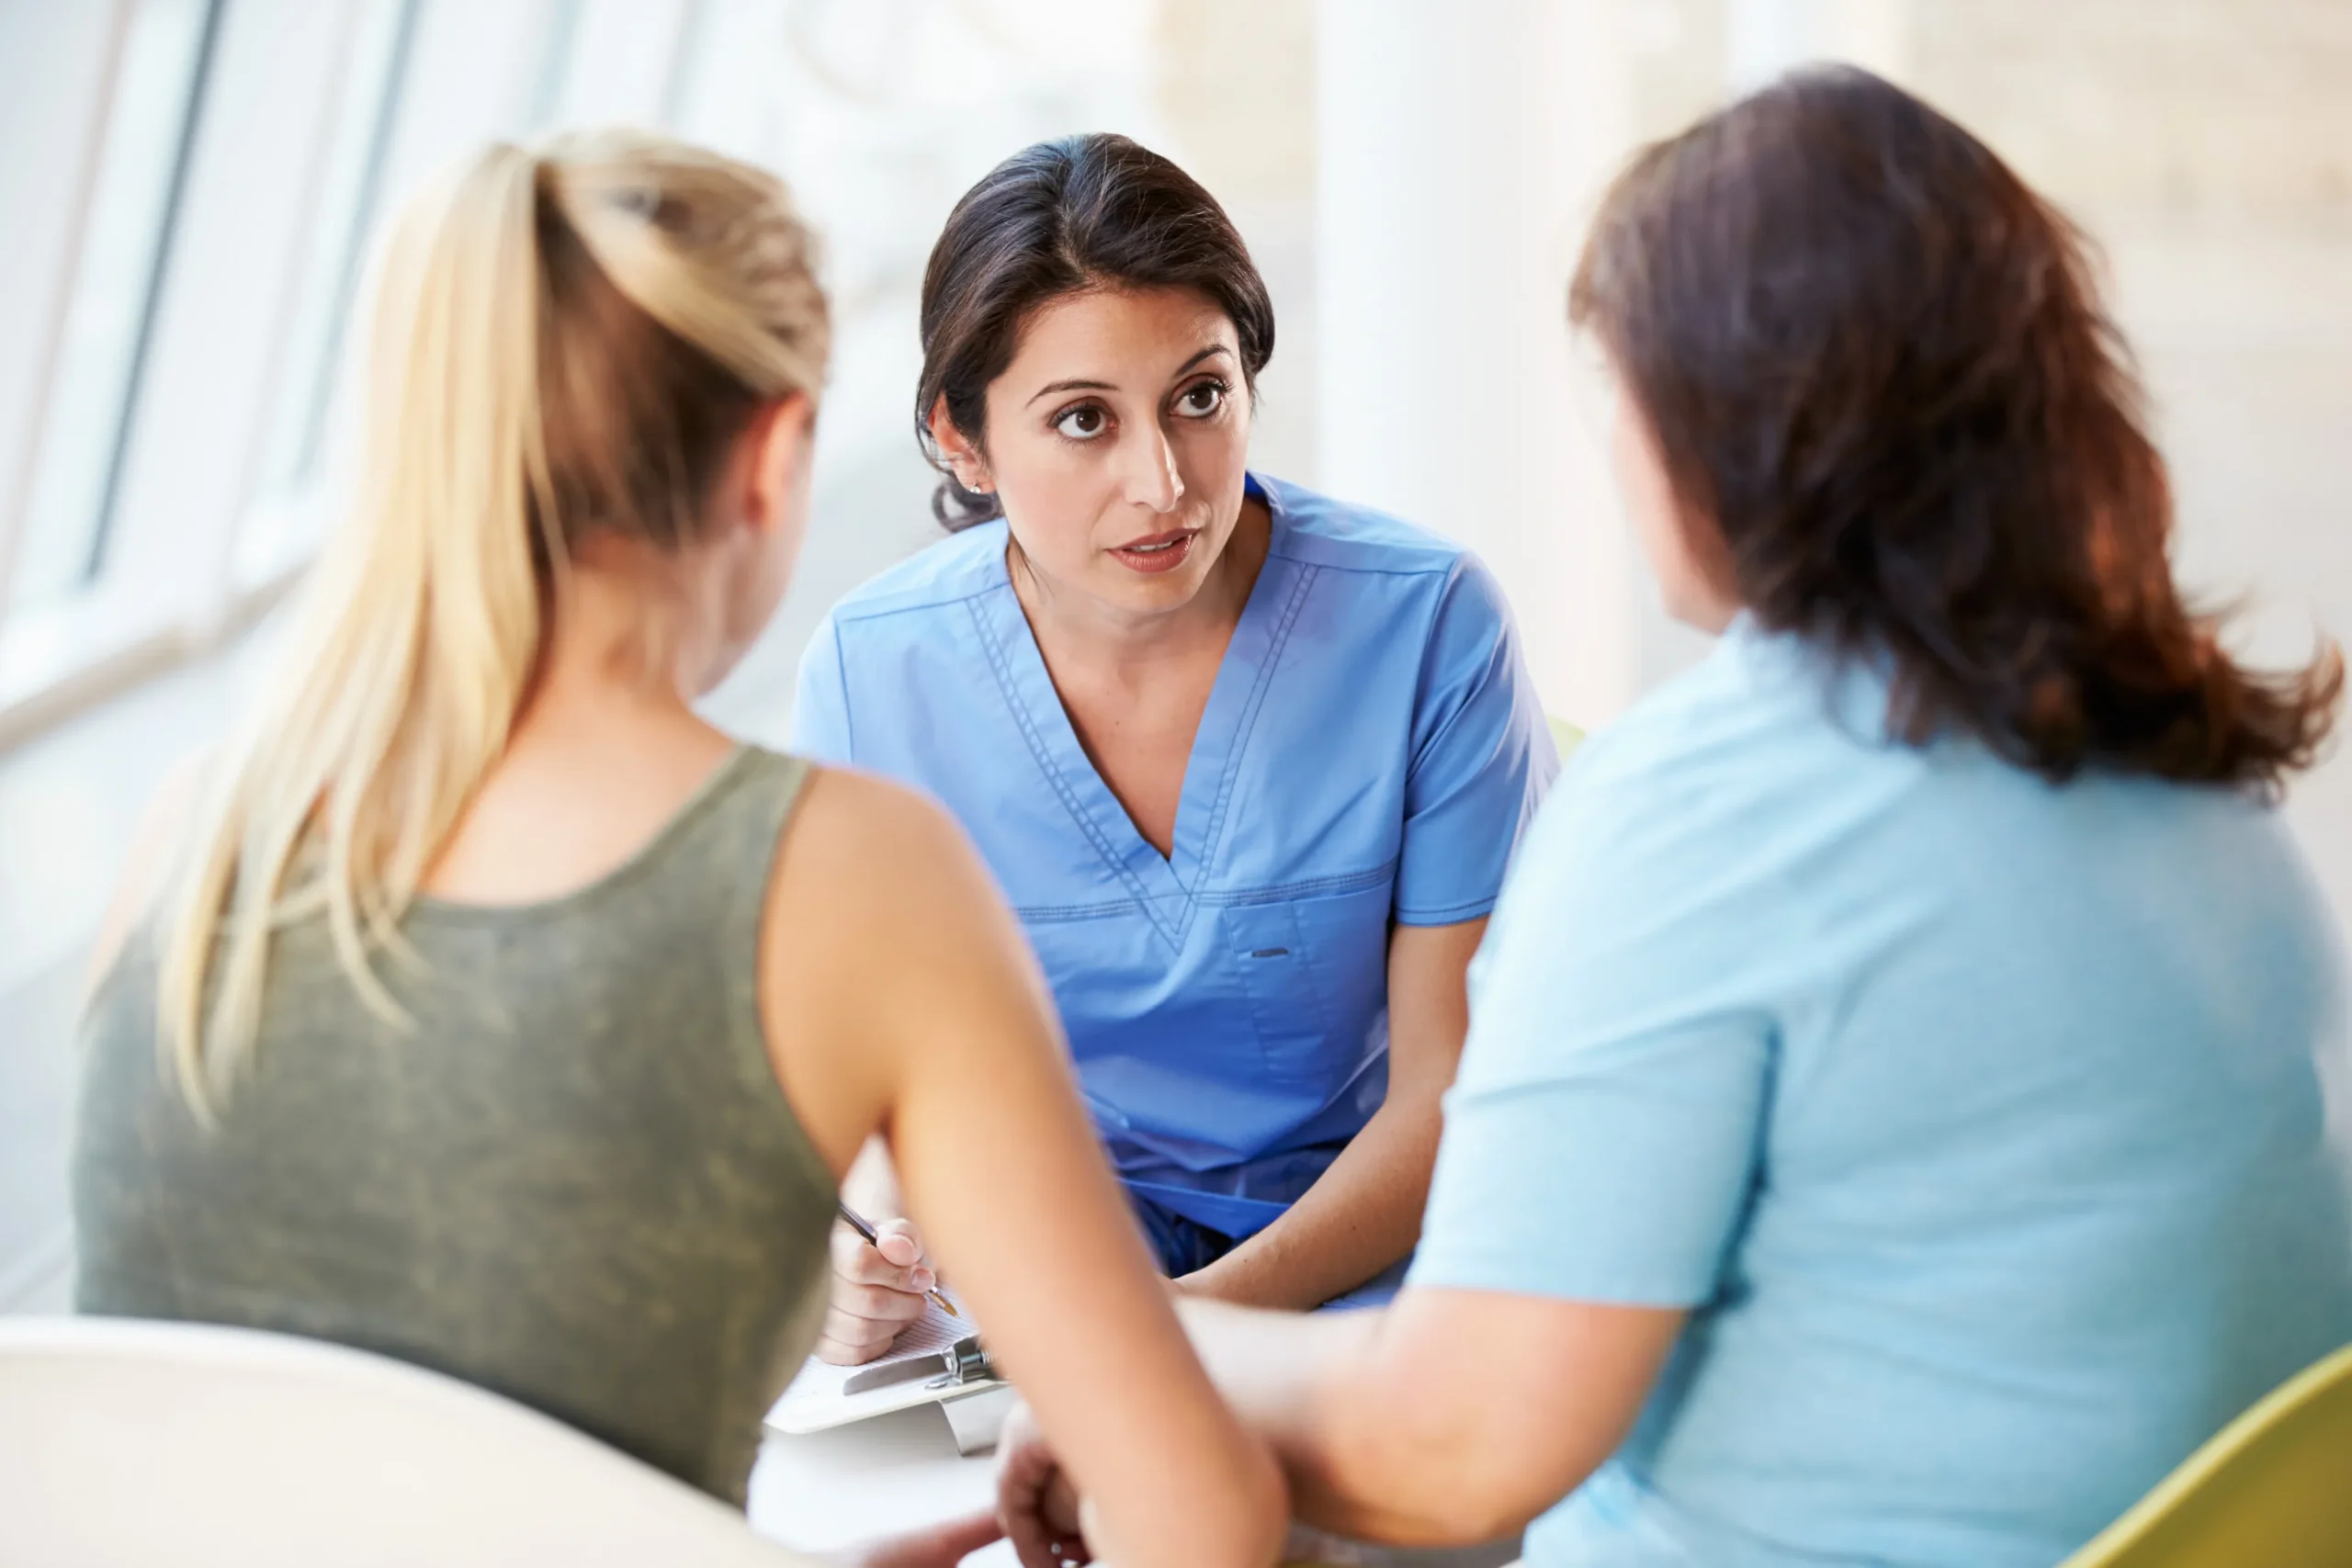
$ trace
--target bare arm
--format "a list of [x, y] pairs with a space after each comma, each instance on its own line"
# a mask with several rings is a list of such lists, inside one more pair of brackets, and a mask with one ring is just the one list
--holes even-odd
[[[1179, 1309], [1210, 1371], [1243, 1417], [1272, 1441], [1290, 1481], [1295, 1511], [1306, 1523], [1355, 1539], [1405, 1546], [1469, 1545], [1507, 1537], [1580, 1484], [1623, 1442], [1684, 1322], [1680, 1310], [1610, 1305], [1498, 1292], [1410, 1286], [1386, 1309], [1310, 1314], [1277, 1313], [1193, 1299]], [[1000, 1477], [1000, 1507], [1024, 1565], [1045, 1568], [1073, 1532], [1074, 1494], [1046, 1438], [1009, 1427]]]
[[1179, 1281], [1185, 1293], [1253, 1305], [1310, 1309], [1369, 1280], [1410, 1252], [1418, 1238], [1442, 1125], [1442, 1100], [1456, 1071], [1467, 1026], [1465, 974], [1487, 922], [1483, 919], [1451, 925], [1396, 928], [1388, 951], [1389, 1086], [1384, 1104], [1312, 1188], [1280, 1219], [1215, 1263]]
[[1269, 1451], [1220, 1401], [1185, 1338], [1108, 1168], [1074, 1083], [1045, 987], [1013, 919], [964, 837], [936, 808], [893, 785], [830, 771], [815, 780], [777, 861], [763, 954], [763, 1009], [781, 1081], [827, 1162], [842, 1173], [877, 1127], [888, 1142], [906, 1201], [1080, 1487], [1094, 1500], [1105, 1547], [1125, 1564], [1270, 1562], [1282, 1536], [1283, 1489]]
[[1521, 1528], [1580, 1483], [1624, 1440], [1684, 1322], [1680, 1310], [1600, 1304], [1498, 1292], [1412, 1286], [1388, 1309], [1307, 1316], [1256, 1312], [1203, 1301], [1184, 1303], [1184, 1319], [1219, 1385], [1250, 1422], [1272, 1440], [1292, 1483], [1295, 1509], [1307, 1522], [1348, 1536], [1400, 1544], [1463, 1544], [1496, 1539]]

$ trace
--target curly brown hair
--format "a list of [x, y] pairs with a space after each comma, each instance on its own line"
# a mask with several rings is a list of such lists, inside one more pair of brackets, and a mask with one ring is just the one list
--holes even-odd
[[1823, 66], [1796, 73], [1638, 154], [1607, 194], [1570, 288], [1570, 320], [1594, 334], [1656, 440], [1699, 560], [1719, 562], [1728, 588], [1764, 627], [1800, 634], [1843, 661], [1875, 660], [1891, 671], [1894, 732], [1913, 744], [1959, 731], [2055, 782], [2093, 768], [2274, 792], [2324, 740], [2344, 682], [2341, 653], [2325, 642], [2304, 669], [2268, 676], [2242, 668], [2220, 646], [2220, 618], [2187, 608], [2170, 572], [2173, 500], [2129, 351], [2098, 296], [2088, 239], [1971, 134], [1911, 95], [1860, 69]]

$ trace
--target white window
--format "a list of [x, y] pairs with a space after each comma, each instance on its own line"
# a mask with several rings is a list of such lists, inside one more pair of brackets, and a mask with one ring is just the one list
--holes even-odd
[[85, 588], [101, 573], [146, 351], [151, 340], [210, 54], [218, 35], [221, 0], [139, 0], [130, 12], [111, 96], [104, 143], [48, 398], [41, 445], [37, 452], [6, 601], [11, 608], [51, 603]]

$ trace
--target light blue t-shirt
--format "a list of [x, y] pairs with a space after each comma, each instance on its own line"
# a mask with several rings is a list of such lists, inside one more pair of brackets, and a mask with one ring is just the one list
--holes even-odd
[[1473, 973], [1473, 1018], [1412, 1283], [1693, 1309], [1690, 1325], [1633, 1437], [1607, 1468], [1531, 1529], [1527, 1561], [1543, 1568], [1788, 1568], [1826, 1563], [2048, 1568], [2105, 1526], [2198, 1445], [2278, 1382], [2352, 1337], [2352, 1231], [2344, 1144], [2327, 1132], [2321, 1080], [2343, 1059], [2341, 953], [2319, 892], [2277, 813], [2236, 793], [2103, 775], [2056, 788], [1960, 740], [1917, 750], [1883, 741], [1883, 683], [1866, 674], [1832, 681], [1802, 644], [1740, 625], [1702, 664], [1582, 748], [1532, 829]]
[[1064, 710], [1007, 574], [1005, 524], [983, 525], [940, 542], [845, 598], [820, 626], [803, 658], [793, 749], [919, 785], [958, 817], [1014, 904], [1054, 991], [1088, 1100], [1118, 1170], [1137, 1199], [1231, 1238], [1254, 1235], [1305, 1192], [1383, 1103], [1387, 1085], [1386, 960], [1394, 925], [1444, 925], [1485, 917], [1498, 896], [1510, 853], [1558, 765], [1499, 590], [1462, 547], [1394, 518], [1280, 481], [1250, 479], [1272, 517], [1269, 553], [1234, 630], [1188, 759], [1170, 855], [1145, 840], [1086, 754]]

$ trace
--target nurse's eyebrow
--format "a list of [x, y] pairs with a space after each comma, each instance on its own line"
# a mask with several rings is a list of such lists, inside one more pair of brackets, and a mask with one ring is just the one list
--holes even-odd
[[[1114, 391], [1118, 389], [1113, 383], [1086, 379], [1068, 379], [1050, 383], [1039, 389], [1027, 402], [1033, 403], [1050, 395], [1078, 390]], [[1181, 377], [1206, 360], [1218, 355], [1230, 355], [1232, 351], [1222, 343], [1202, 348], [1178, 367], [1175, 376]]]
[[1049, 395], [1075, 390], [1097, 390], [1113, 391], [1117, 389], [1114, 384], [1101, 381], [1082, 379], [1069, 379], [1050, 383], [1044, 387], [1028, 400], [1031, 404]]
[[1221, 355], [1229, 355], [1231, 351], [1224, 344], [1216, 344], [1205, 347], [1196, 353], [1182, 365], [1175, 373], [1176, 377], [1181, 377], [1207, 359]]

